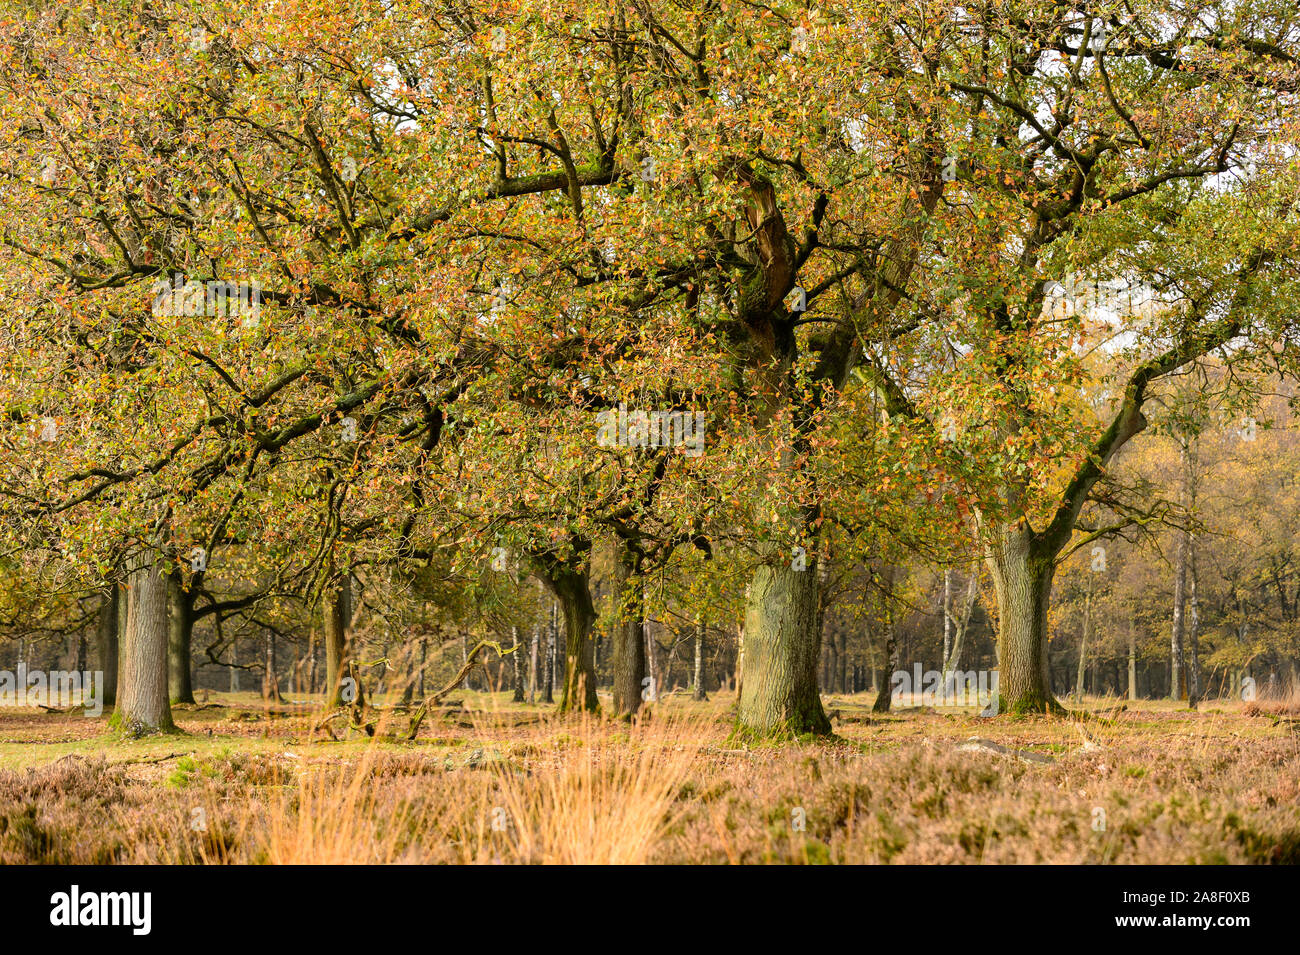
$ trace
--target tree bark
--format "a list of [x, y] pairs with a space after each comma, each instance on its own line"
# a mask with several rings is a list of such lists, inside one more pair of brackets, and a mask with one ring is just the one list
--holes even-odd
[[192, 635], [194, 622], [192, 593], [185, 590], [180, 569], [173, 569], [168, 576], [168, 683], [171, 704], [194, 703], [192, 679]]
[[135, 736], [174, 731], [168, 696], [167, 676], [168, 672], [168, 579], [161, 564], [161, 555], [151, 550], [139, 555], [133, 560], [128, 577], [128, 618], [125, 640], [123, 686], [112, 724], [128, 735]]
[[326, 706], [331, 707], [342, 706], [346, 702], [343, 698], [343, 681], [347, 674], [345, 663], [347, 651], [347, 634], [351, 616], [351, 597], [350, 574], [344, 572], [328, 582], [322, 596], [325, 661], [325, 680]]
[[97, 621], [96, 642], [96, 652], [100, 670], [103, 672], [103, 692], [104, 698], [101, 702], [105, 705], [114, 705], [117, 698], [119, 643], [118, 618], [119, 590], [116, 583], [111, 583], [102, 597]]
[[583, 564], [590, 545], [580, 541], [572, 558], [561, 559], [550, 553], [534, 555], [543, 581], [559, 603], [564, 622], [565, 641], [564, 664], [564, 684], [560, 704], [561, 711], [581, 710], [594, 711], [598, 710], [592, 632], [596, 616], [591, 596], [589, 572]]
[[[872, 713], [888, 713], [892, 705], [892, 674], [900, 669], [899, 651], [892, 605], [892, 594], [886, 591], [882, 596], [883, 613], [885, 626], [885, 668], [878, 681], [879, 689], [872, 707]], [[893, 574], [891, 569], [887, 585], [888, 591], [892, 591]]]
[[523, 648], [520, 642], [518, 626], [512, 626], [512, 639], [515, 648], [513, 654], [513, 677], [514, 689], [512, 702], [521, 703], [526, 702], [525, 689], [525, 668]]
[[694, 686], [693, 699], [697, 701], [704, 701], [708, 699], [704, 683], [705, 678], [704, 657], [706, 626], [702, 616], [697, 621], [694, 645], [694, 657], [693, 680]]
[[1131, 614], [1128, 623], [1128, 699], [1135, 702], [1138, 698], [1136, 642]]
[[814, 558], [810, 557], [804, 570], [796, 570], [787, 564], [761, 564], [751, 580], [746, 602], [743, 683], [738, 710], [738, 727], [746, 732], [768, 736], [777, 735], [830, 734], [831, 728], [820, 701], [817, 670], [820, 653], [820, 634], [816, 626], [819, 606], [818, 579]]
[[999, 613], [998, 655], [999, 663], [999, 713], [1012, 715], [1028, 712], [1058, 712], [1061, 708], [1052, 695], [1048, 663], [1047, 616], [1054, 573], [1054, 552], [1022, 522], [996, 528], [989, 541], [988, 563], [994, 583]]
[[1076, 678], [1075, 702], [1081, 703], [1083, 698], [1086, 669], [1087, 651], [1090, 634], [1092, 593], [1093, 581], [1089, 576], [1089, 584], [1085, 599], [1083, 622]]
[[642, 558], [627, 541], [615, 539], [613, 596], [616, 612], [613, 624], [613, 710], [616, 717], [629, 718], [635, 715], [641, 706], [643, 683], [646, 676], [645, 591], [641, 567]]

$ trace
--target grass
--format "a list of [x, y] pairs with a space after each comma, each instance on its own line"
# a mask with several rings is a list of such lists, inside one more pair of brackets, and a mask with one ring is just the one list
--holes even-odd
[[557, 718], [551, 708], [509, 703], [509, 694], [464, 693], [461, 706], [431, 716], [414, 743], [392, 741], [406, 719], [395, 713], [373, 738], [310, 739], [316, 709], [311, 702], [268, 707], [252, 695], [213, 694], [213, 703], [174, 710], [182, 735], [123, 741], [108, 732], [106, 719], [16, 710], [0, 711], [0, 863], [399, 863], [691, 862], [696, 863], [1300, 863], [1300, 751], [1296, 701], [1208, 702], [1197, 711], [1170, 702], [1085, 699], [1081, 707], [1098, 717], [1079, 721], [1031, 716], [982, 720], [972, 710], [908, 709], [873, 717], [870, 695], [826, 697], [837, 736], [827, 740], [752, 748], [728, 743], [733, 699], [722, 693], [701, 704], [674, 694], [633, 726], [592, 717]]

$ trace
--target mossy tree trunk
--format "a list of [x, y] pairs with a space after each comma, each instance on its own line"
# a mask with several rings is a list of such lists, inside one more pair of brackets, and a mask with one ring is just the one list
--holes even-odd
[[113, 719], [114, 725], [125, 733], [135, 736], [174, 730], [168, 695], [168, 623], [168, 578], [157, 551], [148, 550], [133, 559], [128, 577], [128, 616], [123, 657], [122, 689]]
[[831, 726], [821, 704], [818, 685], [820, 634], [817, 627], [819, 600], [815, 559], [809, 559], [804, 569], [796, 569], [788, 563], [759, 565], [750, 582], [745, 607], [743, 675], [737, 717], [740, 732], [764, 736], [816, 734], [830, 734]]
[[988, 563], [993, 580], [999, 611], [998, 655], [999, 663], [999, 712], [1014, 714], [1028, 712], [1052, 712], [1061, 710], [1052, 693], [1048, 663], [1047, 617], [1054, 574], [1055, 550], [1022, 522], [998, 527], [991, 536]]
[[592, 631], [596, 616], [591, 595], [588, 562], [591, 546], [590, 541], [574, 537], [562, 553], [556, 551], [534, 552], [530, 555], [543, 582], [559, 603], [564, 622], [564, 682], [560, 705], [561, 711], [578, 710], [594, 711], [598, 709]]
[[343, 573], [335, 576], [327, 582], [322, 594], [322, 617], [324, 636], [325, 672], [325, 702], [328, 707], [337, 707], [353, 700], [344, 700], [344, 681], [348, 674], [345, 664], [347, 649], [347, 637], [351, 614], [351, 595], [350, 574]]

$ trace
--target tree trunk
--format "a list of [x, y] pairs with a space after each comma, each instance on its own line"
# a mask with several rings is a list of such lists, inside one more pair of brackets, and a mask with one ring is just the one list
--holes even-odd
[[343, 573], [327, 583], [322, 596], [325, 661], [325, 680], [326, 706], [337, 707], [353, 700], [344, 700], [343, 682], [348, 673], [345, 664], [347, 649], [347, 632], [351, 617], [351, 597], [350, 574]]
[[1021, 523], [996, 529], [989, 544], [990, 552], [988, 563], [993, 579], [999, 610], [998, 658], [999, 662], [999, 713], [1013, 715], [1028, 712], [1056, 712], [1062, 709], [1052, 695], [1048, 662], [1047, 617], [1054, 572], [1054, 555], [1042, 540]]
[[697, 701], [704, 701], [708, 699], [704, 683], [705, 678], [704, 667], [704, 651], [706, 628], [703, 618], [699, 617], [697, 622], [694, 645], [694, 667], [693, 678], [694, 686], [693, 699]]
[[192, 680], [192, 634], [194, 622], [192, 593], [184, 589], [182, 576], [179, 569], [173, 569], [168, 576], [168, 679], [171, 704], [194, 703]]
[[276, 670], [277, 666], [273, 633], [268, 629], [265, 638], [265, 668], [263, 686], [263, 696], [267, 701], [278, 704], [282, 702]]
[[941, 678], [941, 692], [947, 697], [954, 672], [960, 666], [965, 634], [968, 628], [978, 590], [979, 572], [977, 567], [972, 569], [959, 617], [953, 618], [947, 610], [945, 624], [951, 619], [954, 633], [951, 649], [943, 664]]
[[554, 704], [555, 666], [557, 632], [555, 604], [552, 604], [550, 612], [550, 620], [547, 630], [547, 643], [544, 658], [544, 670], [543, 674], [544, 702], [550, 704]]
[[114, 700], [120, 700], [124, 692], [126, 638], [129, 604], [129, 593], [125, 581], [114, 585], [117, 593], [116, 601], [117, 613], [117, 637], [116, 642], [118, 655], [116, 669], [117, 677], [115, 683]]
[[613, 708], [615, 717], [626, 718], [634, 716], [641, 706], [643, 683], [646, 676], [646, 641], [644, 611], [645, 601], [644, 579], [641, 574], [641, 556], [622, 540], [615, 541], [613, 596], [617, 610], [613, 623]]
[[529, 678], [529, 703], [535, 703], [539, 676], [539, 658], [540, 628], [534, 623], [532, 631], [530, 655]]
[[1131, 615], [1128, 622], [1128, 699], [1135, 702], [1138, 698], [1137, 662], [1136, 649], [1136, 640]]
[[525, 668], [523, 648], [520, 644], [518, 626], [512, 626], [512, 638], [514, 643], [513, 662], [514, 692], [512, 702], [521, 703], [526, 702], [525, 691]]
[[1189, 573], [1188, 588], [1187, 645], [1189, 654], [1187, 664], [1187, 679], [1190, 705], [1194, 707], [1199, 703], [1202, 695], [1202, 684], [1199, 660], [1199, 624], [1198, 583], [1194, 536], [1189, 536], [1188, 569]]
[[[882, 596], [885, 622], [885, 668], [878, 682], [879, 689], [872, 708], [872, 713], [886, 713], [890, 711], [892, 703], [892, 675], [900, 669], [899, 650], [890, 593], [886, 593]], [[889, 586], [892, 591], [892, 572], [890, 573]], [[920, 688], [915, 688], [918, 693]]]
[[1085, 599], [1083, 622], [1076, 678], [1076, 684], [1075, 701], [1081, 704], [1084, 691], [1084, 682], [1086, 670], [1087, 650], [1090, 635], [1092, 588], [1092, 578], [1089, 576], [1089, 584]]
[[104, 698], [101, 702], [105, 705], [114, 705], [117, 697], [119, 643], [118, 618], [119, 590], [116, 583], [111, 583], [102, 598], [97, 622], [96, 641], [96, 651], [100, 669], [103, 673], [103, 692]]
[[947, 665], [951, 652], [951, 568], [945, 568], [943, 578], [943, 647], [942, 658], [945, 664], [945, 681], [943, 685], [946, 685]]
[[564, 656], [564, 682], [560, 705], [561, 711], [581, 710], [596, 711], [598, 707], [594, 666], [593, 642], [591, 632], [596, 616], [591, 596], [588, 570], [578, 569], [570, 562], [548, 559], [543, 562], [543, 581], [559, 603], [564, 622], [565, 641]]
[[156, 552], [148, 551], [135, 557], [128, 578], [128, 618], [125, 639], [123, 686], [112, 722], [114, 726], [131, 736], [174, 731], [168, 696], [167, 676], [168, 672], [168, 578]]
[[738, 729], [764, 736], [781, 735], [828, 734], [832, 731], [820, 700], [817, 675], [821, 636], [816, 626], [819, 606], [818, 577], [814, 559], [799, 571], [787, 564], [761, 564], [751, 580], [746, 601], [743, 682], [738, 709]]

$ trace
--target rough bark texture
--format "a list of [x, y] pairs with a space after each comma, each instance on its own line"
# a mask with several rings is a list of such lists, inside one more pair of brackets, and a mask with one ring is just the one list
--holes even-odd
[[194, 621], [192, 595], [184, 589], [182, 577], [178, 569], [168, 575], [168, 684], [171, 703], [194, 703], [191, 664], [191, 646]]
[[761, 735], [829, 734], [832, 730], [819, 698], [817, 672], [820, 650], [820, 634], [816, 626], [818, 611], [818, 579], [814, 562], [810, 560], [806, 569], [797, 571], [786, 565], [760, 565], [751, 580], [746, 601], [743, 677], [738, 709], [738, 730]]
[[989, 565], [994, 584], [999, 610], [998, 642], [1000, 714], [1059, 711], [1060, 706], [1052, 695], [1047, 650], [1047, 617], [1054, 570], [1053, 555], [1037, 536], [1022, 525], [1011, 525], [996, 529], [990, 542]]
[[565, 627], [565, 662], [563, 695], [559, 704], [562, 711], [581, 709], [595, 712], [598, 708], [591, 630], [596, 618], [586, 573], [561, 574], [556, 583], [555, 593], [563, 611]]
[[102, 598], [97, 622], [96, 639], [96, 650], [99, 667], [103, 674], [103, 702], [106, 706], [115, 704], [117, 691], [119, 647], [118, 618], [119, 591], [116, 584], [111, 584]]
[[344, 664], [347, 646], [347, 628], [350, 621], [350, 574], [342, 574], [325, 587], [322, 599], [325, 663], [325, 689], [327, 706], [335, 707], [344, 705], [342, 690], [343, 679], [347, 674]]
[[[893, 674], [899, 670], [901, 666], [897, 636], [890, 595], [886, 593], [884, 597], [885, 637], [884, 667], [878, 680], [878, 691], [872, 707], [872, 713], [888, 713], [892, 705]], [[890, 578], [890, 586], [892, 590], [892, 572]]]
[[155, 553], [148, 552], [134, 559], [128, 578], [128, 616], [123, 657], [122, 688], [112, 723], [124, 733], [135, 736], [175, 730], [169, 704], [167, 683], [168, 639], [167, 611], [168, 605], [168, 579]]
[[635, 715], [642, 703], [642, 689], [647, 667], [646, 654], [644, 608], [644, 581], [640, 572], [641, 557], [621, 541], [616, 543], [614, 585], [614, 595], [619, 611], [613, 625], [613, 708], [615, 716], [626, 718]]

